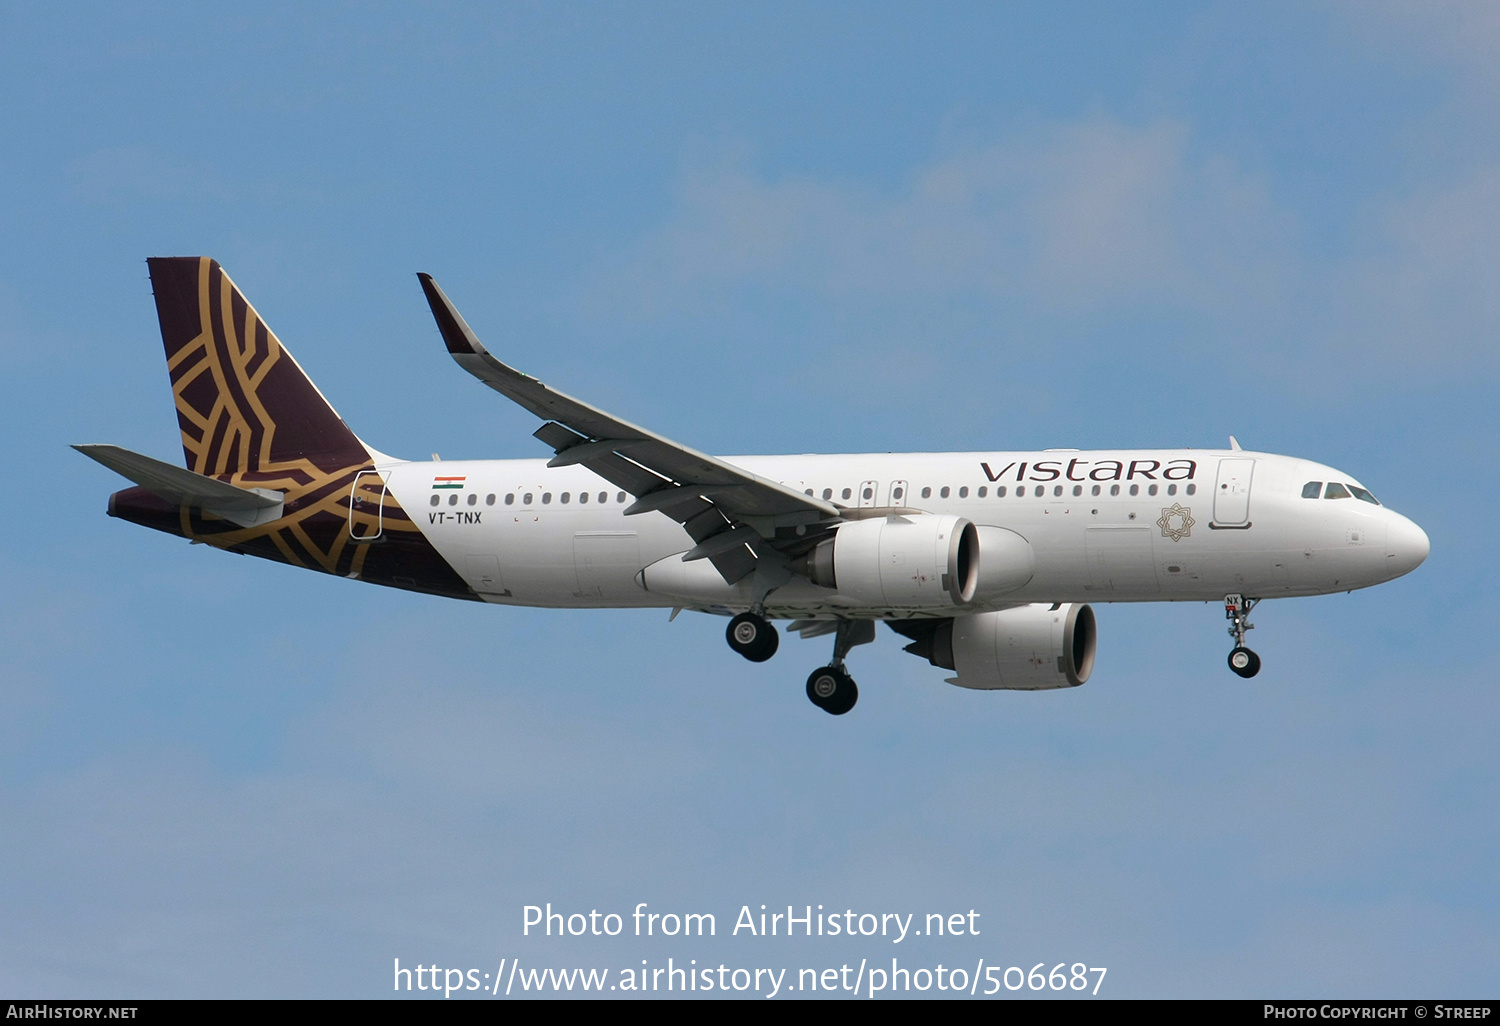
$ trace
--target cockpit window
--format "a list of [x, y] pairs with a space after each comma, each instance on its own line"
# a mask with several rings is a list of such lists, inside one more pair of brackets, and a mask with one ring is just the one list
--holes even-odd
[[1322, 487], [1322, 481], [1312, 481], [1305, 484], [1301, 494], [1303, 498], [1317, 499], [1320, 495]]
[[1367, 490], [1356, 485], [1350, 484], [1349, 489], [1357, 499], [1379, 506], [1380, 504], [1377, 499]]
[[1329, 482], [1324, 495], [1324, 499], [1339, 499], [1351, 497], [1349, 491], [1342, 484], [1335, 482]]

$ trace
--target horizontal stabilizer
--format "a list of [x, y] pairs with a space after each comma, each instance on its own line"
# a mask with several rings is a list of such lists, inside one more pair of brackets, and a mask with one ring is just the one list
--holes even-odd
[[220, 516], [242, 527], [250, 527], [281, 518], [284, 507], [284, 494], [264, 489], [245, 489], [114, 445], [94, 444], [71, 447], [169, 502], [192, 507]]

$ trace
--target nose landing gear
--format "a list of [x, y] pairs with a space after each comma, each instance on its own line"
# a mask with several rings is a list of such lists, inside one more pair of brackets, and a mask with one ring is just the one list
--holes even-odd
[[1235, 645], [1228, 657], [1228, 665], [1232, 671], [1243, 678], [1252, 678], [1260, 671], [1261, 661], [1258, 655], [1244, 645], [1245, 632], [1255, 628], [1248, 620], [1249, 613], [1260, 600], [1237, 594], [1230, 594], [1225, 597], [1226, 618], [1231, 622], [1227, 632], [1235, 639]]

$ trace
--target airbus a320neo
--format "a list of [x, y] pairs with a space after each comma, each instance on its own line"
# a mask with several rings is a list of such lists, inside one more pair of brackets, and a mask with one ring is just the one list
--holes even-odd
[[491, 356], [430, 275], [418, 275], [446, 347], [460, 367], [544, 421], [534, 436], [554, 452], [549, 459], [409, 461], [382, 454], [352, 433], [215, 260], [191, 257], [148, 260], [187, 469], [106, 444], [76, 447], [136, 484], [110, 496], [109, 515], [211, 546], [380, 585], [493, 604], [553, 607], [670, 607], [728, 616], [727, 643], [746, 660], [765, 661], [778, 650], [777, 619], [804, 637], [833, 635], [832, 659], [807, 678], [807, 696], [835, 716], [853, 708], [858, 691], [844, 664], [851, 647], [874, 640], [878, 620], [909, 640], [905, 650], [953, 673], [950, 682], [971, 689], [1050, 689], [1084, 684], [1095, 662], [1096, 628], [1089, 602], [1223, 601], [1234, 643], [1228, 666], [1243, 678], [1255, 676], [1261, 661], [1244, 643], [1250, 609], [1263, 598], [1325, 594], [1375, 585], [1407, 573], [1426, 559], [1430, 542], [1418, 525], [1384, 506], [1352, 475], [1308, 460], [1243, 450], [1170, 450], [925, 453], [714, 457], [688, 448], [548, 387]]

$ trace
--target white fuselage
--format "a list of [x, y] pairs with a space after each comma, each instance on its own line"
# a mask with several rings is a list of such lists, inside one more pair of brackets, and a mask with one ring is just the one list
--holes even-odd
[[[997, 595], [979, 594], [965, 612], [1036, 602], [1217, 601], [1232, 592], [1260, 598], [1319, 594], [1367, 587], [1407, 573], [1427, 556], [1428, 538], [1411, 520], [1368, 500], [1302, 497], [1308, 482], [1359, 484], [1334, 468], [1295, 458], [1239, 450], [1051, 451], [1007, 453], [926, 453], [725, 457], [728, 463], [845, 507], [903, 507], [966, 518], [981, 527], [1002, 528], [1026, 540], [1034, 557], [1034, 571], [1027, 582]], [[726, 586], [706, 561], [684, 564], [690, 581], [668, 593], [646, 589], [642, 569], [692, 548], [693, 541], [679, 524], [658, 512], [624, 516], [633, 498], [581, 466], [547, 469], [545, 459], [382, 463], [387, 486], [445, 560], [488, 602], [549, 607], [681, 606], [721, 612], [746, 609], [758, 599], [750, 582]], [[799, 577], [770, 593], [764, 608], [772, 617], [905, 616], [913, 611], [862, 606]]]

